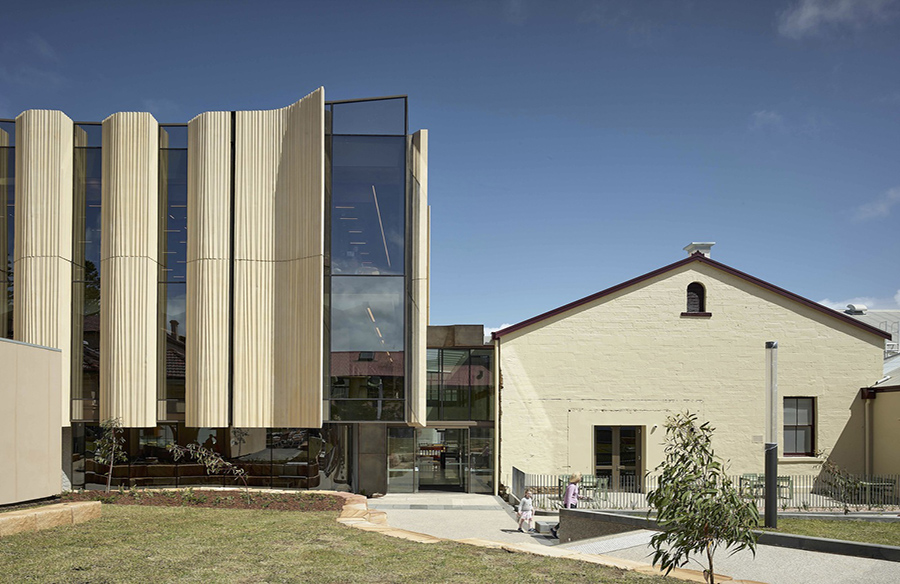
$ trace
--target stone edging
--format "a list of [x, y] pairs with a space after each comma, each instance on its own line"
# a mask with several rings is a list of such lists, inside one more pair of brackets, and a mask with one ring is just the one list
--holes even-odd
[[42, 530], [60, 526], [78, 524], [101, 516], [101, 503], [96, 501], [61, 503], [0, 513], [0, 537], [26, 532]]
[[[387, 522], [387, 514], [383, 511], [369, 509], [366, 496], [338, 492], [332, 492], [346, 500], [337, 522], [354, 528], [420, 543], [432, 544], [442, 541], [452, 541], [458, 543], [492, 549], [500, 549], [513, 553], [526, 553], [543, 556], [569, 559], [651, 575], [662, 575], [661, 571], [649, 564], [607, 556], [574, 552], [560, 548], [531, 543], [515, 544], [504, 543], [476, 538], [448, 540], [429, 535], [391, 527]], [[683, 581], [705, 583], [702, 572], [688, 569], [673, 569], [668, 575]], [[718, 581], [736, 584], [763, 584], [757, 582], [742, 580], [734, 580], [729, 577], [716, 574]]]

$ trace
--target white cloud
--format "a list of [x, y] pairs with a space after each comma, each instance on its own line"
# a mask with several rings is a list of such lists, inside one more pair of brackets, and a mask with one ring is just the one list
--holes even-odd
[[868, 25], [888, 22], [896, 16], [897, 0], [799, 0], [778, 16], [778, 30], [781, 35], [794, 39], [820, 35], [837, 30], [846, 29], [861, 29]]
[[504, 323], [497, 327], [484, 327], [484, 342], [487, 343], [491, 341], [491, 337], [492, 333], [503, 329], [512, 326], [512, 323]]
[[863, 221], [871, 219], [878, 219], [886, 217], [891, 213], [892, 208], [900, 203], [900, 186], [887, 190], [883, 195], [874, 200], [857, 207], [854, 218], [858, 221]]
[[828, 298], [818, 301], [818, 303], [833, 309], [840, 311], [844, 311], [848, 304], [861, 304], [866, 306], [867, 308], [877, 310], [896, 309], [900, 308], [900, 289], [892, 298], [880, 298], [865, 296], [849, 298], [844, 300], [837, 301], [833, 301]]
[[182, 116], [182, 108], [177, 102], [164, 98], [146, 98], [142, 100], [143, 109], [153, 115], [160, 123], [168, 123], [176, 120], [180, 120]]
[[508, 23], [519, 25], [524, 24], [528, 18], [530, 11], [527, 0], [506, 0], [503, 4], [503, 17]]
[[32, 53], [46, 61], [53, 62], [59, 62], [59, 57], [57, 53], [50, 44], [50, 43], [40, 36], [34, 33], [27, 41]]
[[769, 110], [760, 110], [752, 113], [749, 125], [750, 130], [755, 131], [775, 130], [783, 133], [786, 129], [785, 122], [783, 116], [777, 112]]
[[61, 66], [61, 61], [58, 54], [44, 38], [37, 35], [33, 35], [21, 43], [5, 42], [0, 49], [0, 81], [10, 86], [33, 87], [53, 90], [61, 87], [67, 83], [67, 78], [59, 70]]

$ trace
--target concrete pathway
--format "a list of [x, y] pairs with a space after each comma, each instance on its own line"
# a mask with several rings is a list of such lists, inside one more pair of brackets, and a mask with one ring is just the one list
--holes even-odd
[[505, 543], [539, 543], [543, 545], [555, 545], [559, 541], [543, 535], [517, 532], [517, 521], [514, 510], [499, 497], [475, 494], [434, 492], [436, 493], [390, 494], [380, 498], [368, 500], [368, 508], [386, 512], [389, 524], [394, 527], [453, 540], [472, 538], [490, 540]]
[[[765, 582], [769, 584], [876, 583], [900, 583], [900, 563], [871, 559], [852, 557], [770, 546], [759, 545], [755, 557], [747, 550], [733, 555], [720, 551], [715, 556], [715, 569], [717, 574], [725, 574], [736, 579]], [[653, 552], [649, 545], [650, 537], [656, 532], [645, 530], [639, 530], [618, 535], [579, 541], [563, 544], [558, 547], [583, 553], [602, 554], [606, 556], [635, 561], [651, 562]], [[698, 562], [692, 562], [685, 567], [699, 570], [704, 569]]]
[[[390, 494], [381, 498], [368, 500], [368, 508], [386, 513], [386, 521], [391, 527], [450, 540], [484, 540], [544, 549], [551, 555], [571, 554], [593, 556], [608, 564], [620, 561], [631, 569], [640, 564], [649, 565], [652, 555], [648, 546], [652, 531], [640, 530], [623, 534], [559, 545], [558, 540], [543, 535], [518, 532], [514, 510], [500, 498], [488, 495], [436, 493]], [[716, 556], [716, 572], [739, 580], [778, 584], [900, 583], [900, 563], [835, 555], [769, 546], [759, 546], [755, 558], [748, 551], [731, 556], [721, 552]], [[685, 567], [702, 571], [702, 566], [694, 563]], [[538, 516], [538, 520], [553, 521], [552, 517]]]

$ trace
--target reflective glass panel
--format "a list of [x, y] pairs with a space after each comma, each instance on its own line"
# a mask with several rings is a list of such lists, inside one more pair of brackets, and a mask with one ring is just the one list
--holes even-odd
[[634, 466], [637, 462], [637, 430], [633, 427], [622, 427], [620, 430], [620, 460], [619, 464], [625, 466]]
[[478, 493], [493, 493], [493, 438], [494, 432], [493, 428], [471, 427], [469, 431], [470, 465], [470, 475], [469, 492]]
[[469, 403], [469, 351], [465, 349], [443, 349], [443, 385], [441, 396], [444, 420], [470, 420]]
[[414, 493], [415, 483], [416, 441], [414, 428], [394, 428], [388, 428], [388, 459], [387, 463], [388, 469], [388, 493]]
[[169, 148], [186, 149], [188, 146], [188, 130], [187, 125], [179, 124], [174, 125], [160, 125], [159, 149]]
[[[99, 397], [100, 325], [100, 296], [101, 176], [102, 157], [100, 148], [88, 148], [76, 147], [74, 151], [73, 180], [73, 232], [72, 345], [73, 349], [72, 370], [72, 398], [84, 400], [73, 404], [73, 415], [79, 415], [86, 420], [98, 420], [99, 413], [95, 405]], [[87, 135], [78, 126], [75, 131], [76, 144], [88, 142]], [[95, 137], [99, 137], [100, 126], [90, 126]]]
[[607, 466], [612, 465], [612, 427], [595, 427], [595, 453], [597, 466]]
[[162, 281], [185, 282], [186, 272], [187, 226], [187, 150], [160, 150], [159, 176], [160, 184], [160, 220]]
[[331, 400], [331, 421], [391, 421], [402, 422], [405, 418], [405, 402], [401, 400]]
[[183, 411], [185, 396], [185, 331], [186, 283], [160, 283], [159, 288], [159, 303], [161, 311], [160, 336], [160, 347], [165, 347], [163, 357], [165, 370], [164, 389], [159, 396], [164, 399], [179, 400], [182, 404], [172, 406], [177, 410]]
[[75, 138], [74, 147], [94, 147], [98, 148], [102, 147], [102, 123], [81, 123], [75, 125]]
[[795, 399], [786, 398], [784, 401], [784, 425], [797, 425], [797, 400]]
[[13, 296], [14, 229], [15, 161], [15, 122], [0, 122], [0, 206], [0, 265], [0, 295], [0, 338], [13, 338]]
[[332, 151], [331, 256], [332, 274], [355, 275], [404, 274], [405, 211], [405, 175], [406, 137], [362, 137], [334, 136]]
[[373, 134], [406, 135], [406, 98], [396, 98], [395, 99], [375, 100], [332, 104], [333, 119], [332, 124], [332, 130], [334, 134]]
[[440, 398], [441, 376], [440, 365], [441, 351], [438, 349], [427, 349], [426, 358], [426, 365], [427, 369], [426, 374], [427, 387], [426, 392], [426, 411], [428, 420], [440, 420]]
[[492, 367], [493, 351], [489, 349], [484, 350], [476, 349], [471, 351], [470, 362], [471, 406], [471, 419], [482, 421], [493, 420], [493, 380]]
[[331, 352], [352, 351], [390, 351], [404, 351], [404, 278], [332, 277], [331, 302]]

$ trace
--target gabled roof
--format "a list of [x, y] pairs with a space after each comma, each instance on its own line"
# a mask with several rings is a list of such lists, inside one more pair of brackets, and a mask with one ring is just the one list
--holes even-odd
[[757, 286], [777, 294], [870, 333], [890, 340], [890, 334], [884, 331], [866, 324], [841, 312], [832, 309], [714, 260], [698, 252], [681, 260], [596, 293], [492, 333], [493, 340], [513, 332], [576, 308], [645, 281], [695, 262], [704, 264], [749, 282]]

